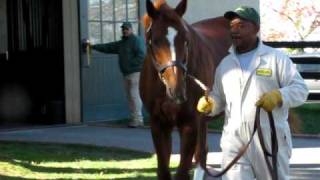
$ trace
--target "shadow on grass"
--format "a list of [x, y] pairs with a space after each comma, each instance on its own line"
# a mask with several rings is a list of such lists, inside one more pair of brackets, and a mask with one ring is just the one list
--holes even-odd
[[[151, 176], [137, 176], [135, 177], [121, 178], [117, 178], [117, 180], [155, 180], [158, 179], [154, 176], [150, 177]], [[0, 179], [3, 180], [34, 180], [34, 178], [25, 178], [21, 177], [9, 176], [0, 175]], [[75, 178], [50, 178], [53, 180], [72, 180]], [[110, 178], [99, 178], [99, 180], [110, 180]], [[86, 178], [77, 178], [77, 180], [89, 180]]]
[[0, 175], [0, 179], [3, 180], [26, 180], [30, 179], [31, 180], [30, 178], [23, 178], [19, 177], [11, 176]]

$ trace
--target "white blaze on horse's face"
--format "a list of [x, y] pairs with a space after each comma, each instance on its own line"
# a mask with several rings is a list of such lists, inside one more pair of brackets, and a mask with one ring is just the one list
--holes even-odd
[[[166, 78], [167, 79], [163, 79], [163, 81], [166, 87], [166, 91], [168, 96], [178, 104], [180, 104], [186, 101], [186, 97], [185, 82], [183, 77], [182, 76], [178, 76], [179, 70], [178, 72], [179, 69], [184, 70], [181, 66], [181, 64], [174, 64], [169, 66], [172, 71], [168, 71]], [[166, 39], [169, 45], [168, 49], [170, 52], [170, 58], [172, 59], [166, 59], [168, 64], [176, 63], [173, 61], [178, 61], [177, 58], [177, 49], [175, 46], [175, 42], [176, 38], [178, 35], [178, 31], [174, 28], [169, 26], [167, 29]], [[182, 73], [179, 75], [183, 75]], [[170, 73], [173, 72], [173, 74]]]
[[[172, 61], [176, 61], [176, 53], [174, 44], [174, 40], [177, 34], [177, 32], [174, 28], [170, 27], [168, 27], [168, 30], [167, 39], [169, 42], [170, 47], [171, 59]], [[174, 67], [174, 70], [176, 74], [176, 67]]]
[[172, 61], [175, 61], [176, 59], [176, 55], [174, 43], [174, 40], [177, 34], [177, 32], [174, 28], [170, 27], [169, 26], [168, 31], [167, 38], [169, 42], [170, 46], [171, 55], [172, 57]]

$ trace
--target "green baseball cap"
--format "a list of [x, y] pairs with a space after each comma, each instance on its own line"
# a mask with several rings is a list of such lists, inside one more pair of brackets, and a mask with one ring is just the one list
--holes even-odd
[[260, 16], [259, 14], [254, 8], [246, 6], [240, 6], [233, 11], [229, 11], [224, 14], [224, 17], [229, 20], [231, 20], [237, 17], [241, 17], [239, 18], [250, 21], [254, 23], [259, 26], [260, 24]]
[[122, 23], [121, 28], [129, 28], [127, 29], [132, 28], [132, 24], [129, 22], [123, 22], [123, 25]]

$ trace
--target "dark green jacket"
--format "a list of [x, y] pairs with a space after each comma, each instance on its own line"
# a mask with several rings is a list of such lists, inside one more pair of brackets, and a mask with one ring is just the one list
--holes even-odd
[[119, 56], [119, 63], [120, 69], [124, 76], [135, 72], [139, 72], [141, 71], [145, 56], [146, 52], [145, 44], [142, 38], [139, 37], [133, 34], [126, 38], [122, 38], [121, 40], [109, 43], [93, 45], [92, 48], [98, 51], [105, 53], [109, 53], [118, 54]]

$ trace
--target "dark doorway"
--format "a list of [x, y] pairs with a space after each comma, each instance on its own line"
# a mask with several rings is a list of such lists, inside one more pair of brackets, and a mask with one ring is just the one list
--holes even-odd
[[62, 6], [62, 0], [6, 0], [7, 14], [7, 53], [0, 56], [0, 122], [3, 126], [7, 126], [20, 124], [27, 125], [54, 124], [65, 122], [64, 103], [64, 71], [63, 48]]

